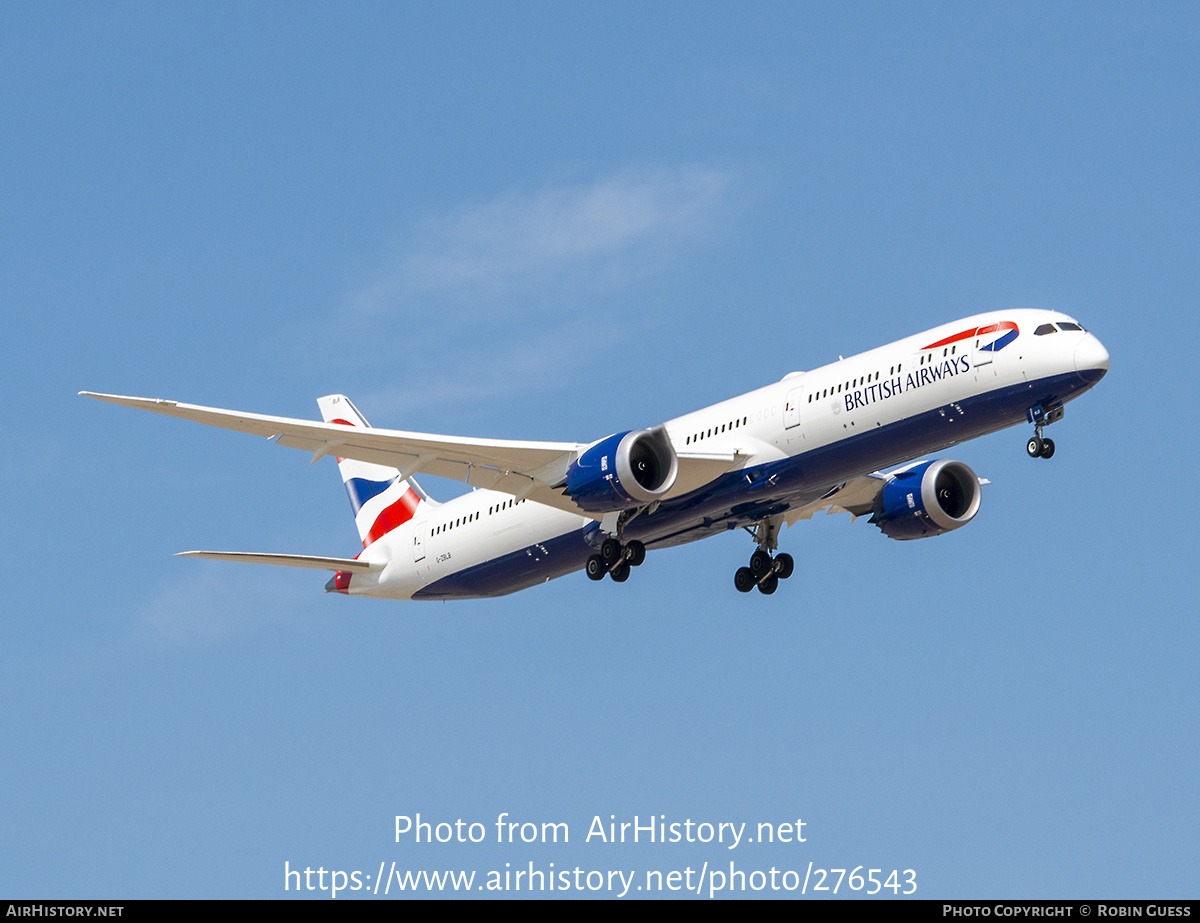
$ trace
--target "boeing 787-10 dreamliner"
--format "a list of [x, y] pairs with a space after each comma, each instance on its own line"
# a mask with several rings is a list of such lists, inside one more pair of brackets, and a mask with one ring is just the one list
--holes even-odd
[[[824, 511], [866, 516], [889, 538], [908, 540], [940, 535], [969, 523], [980, 507], [981, 481], [966, 463], [924, 458], [973, 438], [1024, 423], [1032, 427], [1027, 453], [1048, 460], [1056, 450], [1042, 428], [1063, 418], [1065, 404], [1093, 387], [1108, 371], [1109, 354], [1099, 340], [1072, 318], [1052, 311], [1024, 309], [982, 314], [941, 326], [807, 372], [791, 372], [780, 381], [657, 425], [624, 431], [587, 443], [477, 439], [372, 428], [351, 401], [341, 394], [318, 399], [323, 422], [237, 412], [170, 401], [81, 392], [93, 398], [275, 439], [277, 444], [337, 459], [363, 545], [356, 557], [193, 551], [183, 555], [334, 571], [325, 589], [351, 595], [400, 599], [453, 599], [504, 595], [582, 569], [594, 580], [625, 581], [650, 550], [691, 542], [720, 532], [745, 529], [756, 545], [748, 563], [734, 572], [737, 591], [771, 593], [794, 571], [791, 555], [777, 552], [780, 528]], [[443, 503], [435, 502], [413, 479], [418, 472], [463, 481], [476, 489]]]

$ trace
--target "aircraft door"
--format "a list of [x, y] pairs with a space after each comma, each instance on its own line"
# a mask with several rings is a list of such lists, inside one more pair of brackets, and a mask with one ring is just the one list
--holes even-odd
[[422, 561], [425, 557], [425, 543], [427, 532], [427, 523], [423, 521], [415, 524], [413, 534], [413, 545], [414, 563]]
[[784, 425], [785, 430], [800, 425], [800, 406], [804, 399], [806, 388], [795, 388], [788, 392], [783, 415]]

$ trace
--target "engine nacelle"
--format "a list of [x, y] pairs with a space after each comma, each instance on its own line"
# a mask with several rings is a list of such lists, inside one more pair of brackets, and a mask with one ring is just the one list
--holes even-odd
[[895, 475], [884, 486], [877, 500], [875, 512], [871, 519], [887, 537], [899, 540], [908, 540], [943, 534], [965, 525], [976, 515], [980, 506], [982, 492], [978, 477], [970, 467], [960, 461], [936, 460], [921, 464]]
[[659, 426], [652, 429], [630, 431], [609, 436], [587, 448], [569, 468], [566, 476], [565, 491], [580, 509], [589, 512], [613, 512], [661, 499], [673, 485], [678, 472], [678, 459], [664, 427]]

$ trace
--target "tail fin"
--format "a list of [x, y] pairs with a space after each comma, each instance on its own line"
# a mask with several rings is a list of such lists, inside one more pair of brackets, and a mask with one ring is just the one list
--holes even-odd
[[[412, 519], [422, 502], [430, 501], [412, 479], [402, 480], [399, 469], [338, 457], [337, 461], [351, 504], [359, 534], [364, 548], [401, 525]], [[343, 395], [331, 395], [317, 399], [324, 421], [369, 429], [369, 424], [349, 399]]]

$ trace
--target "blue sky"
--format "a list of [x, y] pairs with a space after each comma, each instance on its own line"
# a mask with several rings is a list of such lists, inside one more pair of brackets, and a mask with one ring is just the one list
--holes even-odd
[[[1192, 368], [1200, 287], [1200, 11], [1192, 4], [641, 5], [157, 4], [9, 5], [0, 28], [0, 295], [6, 327], [0, 372], [15, 412], [7, 429], [0, 538], [9, 569], [0, 640], [0, 895], [11, 897], [283, 897], [284, 866], [335, 869], [524, 867], [647, 870], [736, 861], [739, 868], [914, 868], [921, 897], [1159, 897], [1197, 894], [1194, 832], [1200, 819], [1195, 536], [1189, 501], [1197, 437]], [[1112, 354], [1112, 372], [1056, 425], [1053, 462], [1026, 459], [1023, 429], [997, 434], [948, 451], [992, 481], [972, 526], [936, 540], [900, 544], [843, 515], [801, 524], [781, 536], [798, 570], [773, 598], [737, 595], [731, 577], [752, 547], [739, 535], [656, 553], [622, 586], [574, 575], [505, 599], [440, 605], [379, 603], [325, 595], [322, 575], [171, 558], [189, 547], [352, 555], [356, 533], [333, 465], [242, 436], [90, 402], [79, 389], [146, 395], [277, 414], [315, 416], [317, 395], [347, 392], [376, 426], [500, 437], [583, 441], [666, 418], [982, 309], [1019, 306], [1059, 308], [1094, 330]], [[804, 844], [609, 846], [581, 842], [593, 817], [665, 815], [669, 822], [806, 822]], [[572, 842], [552, 846], [395, 843], [395, 814], [431, 820], [568, 822]], [[461, 488], [430, 477], [422, 486], [440, 498]]]

